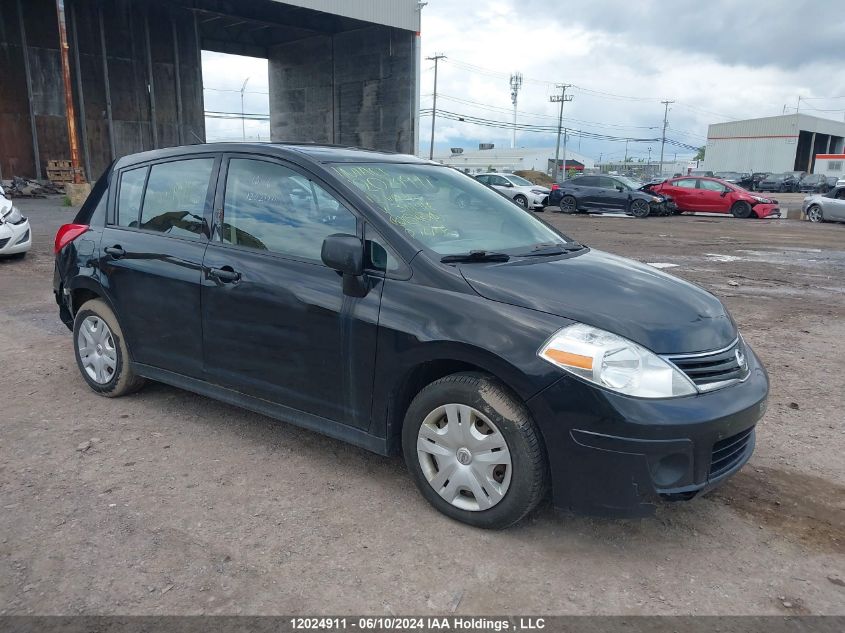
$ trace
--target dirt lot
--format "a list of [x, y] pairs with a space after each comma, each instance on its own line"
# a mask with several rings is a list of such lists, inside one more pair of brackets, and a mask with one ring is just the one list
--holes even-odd
[[758, 428], [758, 448], [750, 464], [722, 489], [691, 502], [661, 507], [653, 520], [610, 521], [558, 515], [547, 506], [518, 527], [504, 532], [482, 532], [450, 521], [435, 512], [416, 493], [400, 459], [386, 459], [300, 429], [165, 386], [151, 385], [132, 397], [109, 401], [90, 392], [76, 371], [69, 332], [59, 323], [51, 292], [53, 233], [74, 214], [54, 201], [20, 201], [20, 207], [31, 217], [36, 247], [24, 261], [0, 261], [0, 363], [3, 379], [0, 455], [0, 614], [394, 613], [727, 614], [845, 614], [845, 226], [703, 217], [633, 219], [545, 214], [556, 225], [587, 244], [651, 263], [677, 265], [668, 271], [704, 285], [724, 299], [769, 370], [773, 386], [769, 412]]

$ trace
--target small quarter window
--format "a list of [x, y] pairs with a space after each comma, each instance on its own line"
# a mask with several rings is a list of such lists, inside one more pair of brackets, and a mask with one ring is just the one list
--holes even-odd
[[117, 225], [124, 227], [137, 227], [139, 218], [144, 186], [148, 169], [143, 167], [122, 172], [120, 180], [119, 195], [117, 209]]

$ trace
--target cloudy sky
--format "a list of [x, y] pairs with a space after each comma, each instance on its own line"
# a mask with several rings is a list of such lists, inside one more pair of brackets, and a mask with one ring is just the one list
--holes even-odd
[[[800, 103], [801, 112], [841, 120], [845, 117], [845, 12], [836, 0], [775, 0], [738, 2], [727, 0], [588, 0], [580, 3], [552, 0], [430, 0], [422, 11], [422, 58], [441, 53], [448, 57], [439, 64], [437, 109], [507, 124], [511, 119], [509, 74], [520, 71], [525, 79], [519, 95], [519, 123], [541, 126], [556, 126], [557, 105], [549, 102], [557, 83], [573, 84], [564, 112], [565, 126], [576, 131], [568, 147], [594, 158], [623, 158], [626, 142], [585, 138], [586, 134], [638, 139], [660, 137], [663, 115], [662, 100], [671, 100], [667, 137], [694, 147], [704, 144], [708, 123], [794, 112]], [[267, 112], [267, 61], [211, 59], [204, 66], [205, 85], [234, 92], [206, 91], [206, 109], [240, 111], [240, 83], [248, 76], [245, 112]], [[458, 146], [470, 148], [483, 141], [510, 146], [510, 130], [437, 118], [435, 152]], [[431, 108], [433, 85], [433, 62], [423, 59], [421, 70], [421, 109]], [[209, 135], [241, 138], [240, 120], [210, 120]], [[552, 133], [520, 132], [518, 146], [554, 146], [555, 137]], [[654, 160], [659, 153], [659, 142], [629, 142], [628, 155], [646, 158], [650, 146]], [[263, 122], [247, 122], [247, 137], [270, 133]], [[431, 118], [421, 119], [421, 146], [427, 154]], [[689, 150], [667, 145], [666, 157], [691, 155]]]

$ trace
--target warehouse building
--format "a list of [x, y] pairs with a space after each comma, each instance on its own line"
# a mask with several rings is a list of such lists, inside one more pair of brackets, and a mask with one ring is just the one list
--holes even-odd
[[[458, 147], [454, 148], [447, 154], [435, 155], [434, 160], [471, 174], [489, 172], [511, 172], [523, 170], [535, 170], [551, 175], [555, 156], [555, 148], [508, 148], [498, 149], [492, 144], [482, 143], [477, 150], [467, 150]], [[567, 150], [566, 155], [567, 170], [583, 171], [594, 167], [595, 160]], [[562, 150], [559, 155], [559, 165], [562, 165], [563, 155]]]
[[780, 173], [790, 171], [800, 171], [813, 172], [816, 154], [835, 154], [845, 152], [845, 122], [836, 121], [798, 113], [786, 115], [739, 121], [711, 124], [708, 129], [704, 168], [713, 171], [766, 172]]
[[0, 179], [15, 176], [44, 178], [50, 161], [73, 161], [75, 174], [82, 170], [88, 179], [96, 178], [112, 160], [132, 152], [205, 141], [201, 54], [203, 50], [268, 59], [271, 140], [342, 144], [411, 153], [417, 145], [420, 2], [412, 0], [109, 0], [0, 0]]

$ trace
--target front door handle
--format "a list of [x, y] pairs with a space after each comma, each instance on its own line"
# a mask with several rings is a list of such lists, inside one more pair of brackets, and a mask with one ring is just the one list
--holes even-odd
[[119, 245], [114, 245], [114, 246], [104, 248], [105, 252], [115, 259], [118, 259], [124, 256], [127, 252]]
[[241, 273], [234, 271], [230, 266], [225, 266], [221, 268], [210, 268], [208, 272], [208, 277], [211, 279], [215, 279], [220, 281], [223, 283], [235, 283], [241, 280]]

